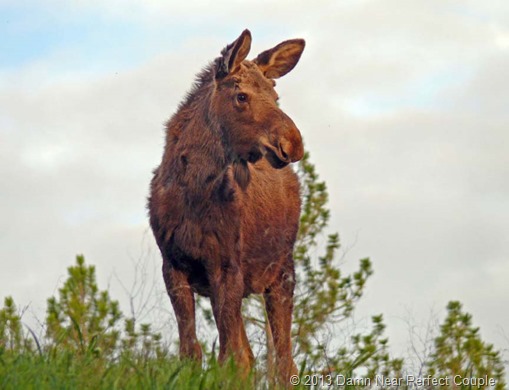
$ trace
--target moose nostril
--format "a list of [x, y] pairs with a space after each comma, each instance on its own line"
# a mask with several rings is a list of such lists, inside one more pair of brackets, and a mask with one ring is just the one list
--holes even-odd
[[290, 159], [289, 158], [288, 154], [285, 151], [282, 144], [280, 144], [279, 147], [281, 154], [282, 157], [286, 160]]

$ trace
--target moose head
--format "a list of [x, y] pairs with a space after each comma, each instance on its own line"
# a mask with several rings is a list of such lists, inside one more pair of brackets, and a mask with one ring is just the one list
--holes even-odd
[[265, 156], [274, 168], [280, 168], [302, 159], [304, 151], [301, 135], [293, 121], [278, 107], [278, 95], [274, 88], [276, 84], [274, 80], [283, 76], [292, 70], [299, 60], [305, 46], [304, 40], [300, 39], [287, 40], [272, 48], [261, 53], [253, 60], [246, 60], [251, 46], [251, 33], [245, 29], [236, 40], [225, 48], [215, 63], [215, 86], [211, 101], [211, 107], [222, 130], [222, 135], [232, 154], [234, 159], [243, 162], [255, 162]]

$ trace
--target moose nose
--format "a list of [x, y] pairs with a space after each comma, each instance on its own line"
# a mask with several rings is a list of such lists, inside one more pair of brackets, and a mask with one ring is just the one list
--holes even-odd
[[[303, 157], [304, 153], [302, 141], [299, 130], [295, 130], [295, 136], [288, 139], [289, 138], [284, 139], [280, 142], [279, 147], [280, 155], [285, 162], [295, 162], [301, 160]], [[294, 137], [296, 139], [290, 139]]]
[[291, 118], [284, 113], [282, 111], [283, 121], [285, 129], [280, 139], [279, 148], [279, 152], [282, 158], [284, 158], [286, 163], [292, 162], [296, 162], [302, 159], [304, 155], [304, 150], [303, 146], [302, 137], [299, 130]]

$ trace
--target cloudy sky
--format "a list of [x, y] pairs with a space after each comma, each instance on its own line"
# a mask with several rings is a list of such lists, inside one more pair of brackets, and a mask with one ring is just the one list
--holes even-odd
[[[447, 301], [458, 298], [473, 316], [484, 337], [502, 349], [509, 348], [509, 70], [509, 3], [502, 1], [429, 0], [423, 1], [256, 1], [212, 2], [182, 1], [176, 6], [164, 1], [0, 1], [0, 298], [11, 294], [18, 304], [44, 316], [45, 299], [56, 292], [77, 252], [85, 254], [89, 262], [95, 264], [102, 289], [109, 285], [117, 298], [126, 303], [115, 274], [128, 285], [134, 278], [133, 262], [140, 257], [160, 265], [148, 227], [145, 204], [152, 169], [159, 163], [163, 146], [163, 123], [174, 111], [197, 73], [246, 27], [253, 33], [252, 56], [288, 38], [304, 37], [308, 44], [299, 65], [277, 84], [282, 106], [298, 125], [321, 178], [327, 182], [331, 200], [331, 232], [339, 231], [345, 251], [344, 270], [353, 271], [359, 258], [370, 256], [376, 270], [355, 316], [360, 319], [384, 312], [394, 349], [404, 350], [408, 317], [424, 323], [432, 310], [442, 319]], [[156, 277], [156, 291], [163, 291], [162, 278]]]

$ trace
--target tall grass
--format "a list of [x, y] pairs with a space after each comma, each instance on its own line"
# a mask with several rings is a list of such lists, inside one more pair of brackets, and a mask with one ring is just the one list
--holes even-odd
[[234, 365], [230, 363], [220, 366], [214, 361], [209, 361], [205, 369], [193, 362], [182, 362], [174, 357], [139, 359], [124, 357], [111, 361], [89, 354], [81, 357], [68, 352], [62, 351], [42, 355], [36, 354], [0, 355], [0, 388], [5, 390], [34, 389], [150, 389], [239, 389], [264, 388], [263, 384], [254, 373], [244, 377]]

